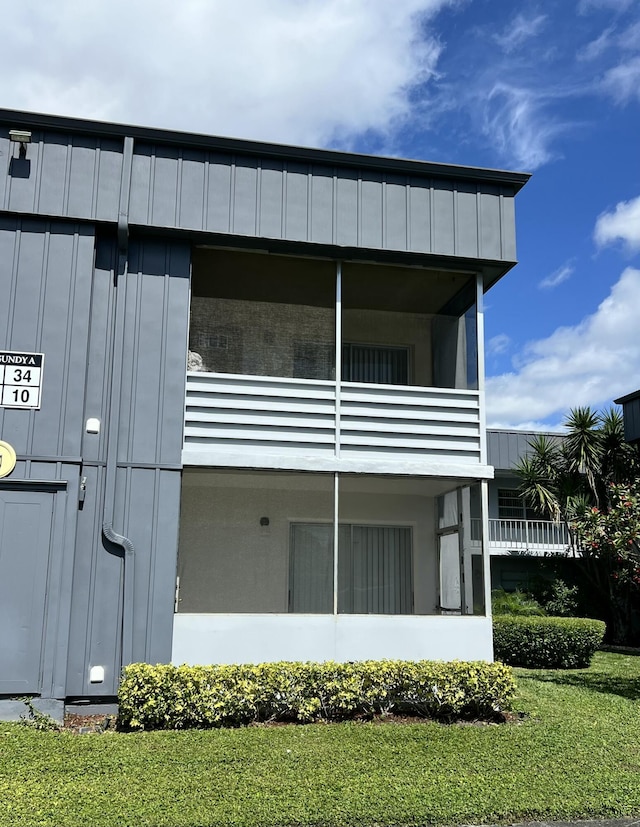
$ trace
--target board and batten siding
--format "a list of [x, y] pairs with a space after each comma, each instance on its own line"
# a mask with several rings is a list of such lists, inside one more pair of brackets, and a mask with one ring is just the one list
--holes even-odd
[[[53, 503], [48, 552], [45, 541], [38, 565], [45, 570], [43, 588], [48, 600], [42, 623], [42, 651], [31, 651], [30, 669], [42, 683], [27, 690], [48, 697], [115, 695], [121, 666], [123, 550], [105, 542], [102, 534], [112, 394], [118, 399], [115, 484], [114, 527], [134, 543], [133, 657], [158, 662], [170, 658], [181, 478], [182, 433], [189, 298], [190, 244], [156, 239], [131, 240], [127, 268], [115, 288], [114, 272], [118, 259], [114, 234], [96, 234], [89, 224], [0, 215], [0, 281], [5, 299], [0, 305], [0, 349], [45, 353], [40, 410], [0, 409], [0, 433], [15, 449], [19, 459], [12, 475], [0, 481], [0, 491], [19, 490], [36, 501], [42, 491]], [[116, 296], [125, 303], [122, 327], [122, 368], [119, 386], [113, 387]], [[14, 600], [28, 602], [32, 581], [19, 578], [12, 586]], [[105, 682], [89, 685], [88, 664], [105, 668]], [[21, 537], [3, 533], [3, 554], [8, 556]], [[100, 420], [100, 434], [86, 433], [85, 422], [89, 417]], [[0, 575], [8, 575], [0, 555]]]
[[[235, 151], [147, 142], [135, 139], [129, 203], [129, 224], [134, 225], [311, 244], [511, 262], [516, 259], [514, 201], [516, 186], [455, 175], [400, 173], [356, 164], [352, 166], [281, 158], [241, 151], [241, 141]], [[123, 166], [123, 138], [33, 129], [26, 159], [20, 159], [8, 136], [8, 128], [0, 127], [0, 163], [6, 163], [6, 174], [0, 175], [0, 208], [10, 212], [106, 222], [117, 222]]]
[[[117, 394], [118, 404], [116, 446], [114, 529], [131, 540], [134, 547], [132, 580], [134, 585], [132, 648], [133, 659], [151, 662], [167, 661], [170, 651], [180, 501], [182, 433], [189, 296], [190, 247], [186, 242], [154, 239], [131, 239], [127, 270], [114, 288], [114, 270], [119, 262], [114, 239], [99, 237], [96, 252], [87, 358], [85, 417], [97, 417], [102, 423], [101, 434], [83, 434], [83, 474], [86, 478], [86, 499], [77, 517], [76, 548], [83, 550], [74, 557], [67, 685], [67, 695], [92, 696], [115, 694], [118, 686], [122, 643], [122, 549], [105, 541], [102, 535], [107, 477], [106, 468], [112, 393]], [[115, 339], [122, 335], [122, 367], [120, 387], [111, 386]], [[87, 664], [105, 666], [105, 682], [89, 684]], [[116, 301], [124, 301], [122, 329], [118, 334]]]
[[615, 400], [615, 403], [622, 406], [624, 423], [625, 441], [632, 443], [640, 443], [640, 390], [638, 390]]
[[562, 434], [549, 432], [545, 433], [530, 431], [513, 431], [494, 429], [488, 429], [487, 434], [487, 445], [488, 463], [498, 469], [508, 471], [512, 471], [520, 459], [531, 452], [530, 443], [533, 439], [542, 435], [555, 442], [561, 442]]
[[0, 431], [2, 439], [11, 443], [18, 454], [44, 458], [80, 458], [83, 427], [83, 409], [86, 372], [86, 355], [92, 283], [94, 247], [94, 232], [92, 227], [69, 222], [26, 219], [10, 216], [0, 216], [0, 282], [3, 298], [0, 304], [0, 350], [44, 353], [40, 410], [0, 409]]
[[241, 156], [138, 144], [133, 159], [130, 216], [132, 224], [178, 228], [217, 233], [330, 245], [514, 261], [515, 255], [513, 189], [370, 171]]

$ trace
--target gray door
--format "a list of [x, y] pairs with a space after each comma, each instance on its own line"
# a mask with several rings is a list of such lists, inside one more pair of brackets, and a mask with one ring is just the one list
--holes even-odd
[[54, 494], [50, 492], [10, 490], [0, 488], [0, 694], [20, 695], [40, 692], [41, 659], [48, 569], [49, 562]]

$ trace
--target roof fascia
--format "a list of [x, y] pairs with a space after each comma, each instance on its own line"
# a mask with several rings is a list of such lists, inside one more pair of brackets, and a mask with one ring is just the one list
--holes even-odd
[[614, 403], [619, 405], [627, 403], [635, 400], [640, 398], [640, 389], [618, 398], [614, 400]]
[[184, 132], [163, 129], [121, 124], [0, 108], [0, 122], [13, 127], [19, 126], [108, 137], [124, 138], [128, 136], [148, 142], [197, 147], [210, 150], [216, 150], [255, 156], [271, 157], [344, 167], [373, 169], [395, 173], [402, 173], [425, 177], [464, 180], [511, 187], [518, 192], [530, 178], [530, 173], [447, 164], [399, 158], [394, 158], [278, 144]]

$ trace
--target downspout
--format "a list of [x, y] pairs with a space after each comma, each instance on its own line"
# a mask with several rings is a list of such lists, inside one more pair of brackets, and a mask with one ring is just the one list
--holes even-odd
[[114, 292], [115, 314], [111, 351], [110, 404], [106, 453], [105, 491], [102, 530], [103, 537], [110, 543], [123, 548], [123, 602], [121, 667], [133, 661], [133, 648], [134, 562], [135, 548], [131, 539], [115, 531], [113, 527], [114, 518], [119, 434], [124, 340], [125, 298], [119, 289], [120, 280], [128, 274], [128, 247], [129, 235], [128, 218], [132, 163], [134, 142], [132, 137], [124, 137], [123, 162], [117, 230], [118, 260], [114, 275]]

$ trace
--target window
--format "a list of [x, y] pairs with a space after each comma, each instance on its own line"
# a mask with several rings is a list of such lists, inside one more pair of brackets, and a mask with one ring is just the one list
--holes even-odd
[[542, 515], [534, 509], [527, 506], [520, 492], [516, 489], [498, 489], [498, 514], [500, 519], [509, 520], [540, 520], [544, 519]]
[[409, 349], [405, 347], [352, 344], [345, 343], [342, 350], [342, 377], [344, 381], [380, 384], [396, 384], [407, 385], [409, 381]]
[[[339, 529], [338, 586], [338, 609], [339, 613], [368, 614], [410, 614], [413, 610], [412, 545], [411, 527], [403, 526], [374, 526], [341, 524]], [[301, 613], [331, 613], [333, 609], [333, 527], [329, 524], [293, 523], [291, 527], [290, 554], [289, 611]]]

